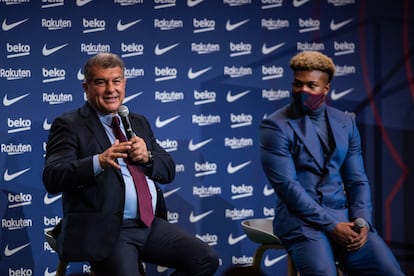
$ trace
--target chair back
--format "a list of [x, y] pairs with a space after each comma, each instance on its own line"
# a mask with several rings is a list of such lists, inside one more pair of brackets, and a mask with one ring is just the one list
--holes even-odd
[[277, 236], [273, 234], [273, 222], [272, 218], [259, 218], [257, 219], [253, 219], [243, 220], [241, 223], [243, 230], [246, 234], [248, 238], [254, 242], [261, 244], [281, 244], [281, 242]]

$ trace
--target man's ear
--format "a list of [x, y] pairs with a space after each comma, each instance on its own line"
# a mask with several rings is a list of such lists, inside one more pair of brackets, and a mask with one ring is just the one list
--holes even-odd
[[324, 90], [325, 97], [327, 95], [330, 89], [330, 83], [327, 83], [324, 87], [325, 91]]

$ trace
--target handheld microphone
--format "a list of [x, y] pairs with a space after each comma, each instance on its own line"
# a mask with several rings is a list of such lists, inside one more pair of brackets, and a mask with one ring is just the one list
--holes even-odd
[[364, 219], [360, 218], [358, 218], [354, 221], [354, 225], [353, 230], [358, 233], [359, 233], [362, 228], [365, 227], [366, 227], [366, 223]]
[[122, 123], [124, 127], [128, 140], [132, 137], [136, 136], [136, 135], [132, 129], [132, 127], [128, 116], [129, 114], [129, 110], [127, 106], [123, 105], [121, 105], [118, 109], [118, 114], [121, 118]]

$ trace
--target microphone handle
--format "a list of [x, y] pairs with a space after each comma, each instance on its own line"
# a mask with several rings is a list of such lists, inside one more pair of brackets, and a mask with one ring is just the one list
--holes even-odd
[[134, 131], [133, 132], [132, 127], [131, 125], [128, 117], [126, 116], [121, 116], [121, 118], [126, 134], [128, 141], [131, 137], [135, 137], [136, 135]]

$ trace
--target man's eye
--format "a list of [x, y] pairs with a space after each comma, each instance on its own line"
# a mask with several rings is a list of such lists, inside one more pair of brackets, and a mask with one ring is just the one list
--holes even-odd
[[95, 84], [99, 86], [101, 86], [105, 85], [105, 81], [101, 80], [97, 80], [96, 82], [95, 80]]

